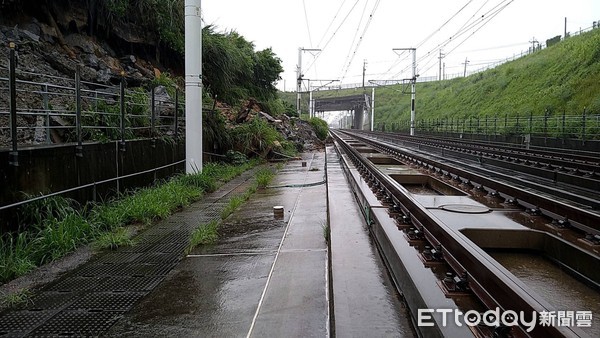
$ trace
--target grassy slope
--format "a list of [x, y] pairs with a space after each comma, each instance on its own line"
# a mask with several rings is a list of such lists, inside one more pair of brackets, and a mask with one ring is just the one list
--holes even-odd
[[[417, 119], [456, 118], [472, 117], [515, 116], [543, 115], [546, 109], [552, 114], [581, 114], [584, 108], [591, 114], [600, 114], [600, 28], [590, 32], [570, 38], [553, 46], [490, 70], [467, 77], [437, 82], [421, 83], [417, 84], [417, 98], [416, 105]], [[376, 124], [382, 122], [401, 122], [410, 120], [410, 95], [401, 95], [401, 86], [377, 87], [375, 96]], [[313, 93], [313, 97], [324, 97], [353, 95], [363, 90], [357, 89]]]

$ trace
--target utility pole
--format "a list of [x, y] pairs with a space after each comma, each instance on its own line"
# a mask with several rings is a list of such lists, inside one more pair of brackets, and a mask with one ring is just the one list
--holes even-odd
[[373, 85], [372, 89], [371, 102], [371, 126], [370, 131], [373, 131], [374, 129], [374, 118], [375, 106], [374, 108], [375, 100], [375, 88]]
[[[412, 51], [412, 76], [410, 80], [411, 84], [411, 105], [410, 128], [410, 135], [414, 137], [415, 127], [415, 110], [416, 88], [416, 80], [418, 75], [416, 73], [416, 48], [394, 48], [393, 51]], [[441, 51], [440, 54], [441, 56]]]
[[363, 63], [363, 69], [362, 78], [362, 82], [363, 92], [366, 93], [365, 82], [365, 78], [366, 70], [367, 60], [365, 59]]
[[567, 37], [567, 17], [565, 17], [564, 24], [564, 35], [563, 39], [564, 41]]
[[202, 32], [201, 5], [201, 0], [185, 0], [184, 12], [185, 16], [185, 80], [186, 102], [185, 114], [186, 122], [186, 145], [185, 149], [186, 157], [186, 173], [189, 174], [202, 172], [203, 166], [203, 148], [202, 125]]
[[445, 54], [442, 53], [442, 49], [440, 49], [439, 52], [439, 79], [441, 82], [442, 78], [442, 60], [445, 55]]
[[465, 57], [465, 62], [463, 63], [464, 65], [464, 73], [463, 77], [466, 77], [467, 64], [470, 62], [467, 57], [466, 59]]
[[301, 117], [301, 110], [300, 106], [301, 96], [301, 87], [303, 75], [302, 72], [302, 52], [309, 51], [322, 51], [319, 49], [307, 49], [300, 47], [298, 49], [298, 55], [297, 76], [297, 101], [296, 105], [298, 117]]
[[535, 45], [540, 43], [534, 38], [536, 37], [533, 37], [531, 41], [528, 42], [532, 43], [531, 52], [531, 53], [535, 52]]

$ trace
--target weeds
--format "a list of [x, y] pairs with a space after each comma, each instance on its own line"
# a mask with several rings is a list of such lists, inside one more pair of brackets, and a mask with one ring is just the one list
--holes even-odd
[[[129, 233], [123, 227], [133, 223], [147, 224], [170, 215], [177, 209], [188, 205], [201, 197], [204, 191], [214, 191], [224, 182], [228, 181], [255, 165], [257, 161], [249, 161], [240, 166], [208, 164], [204, 167], [205, 171], [201, 174], [178, 176], [157, 186], [137, 190], [105, 204], [94, 205], [89, 211], [79, 206], [75, 201], [59, 197], [50, 197], [27, 204], [20, 212], [20, 234], [8, 234], [0, 237], [0, 284], [31, 271], [35, 267], [61, 257], [85, 243], [94, 242], [95, 248], [112, 248], [132, 244]], [[231, 213], [250, 196], [245, 194], [242, 201], [231, 203]]]
[[101, 234], [96, 240], [93, 245], [96, 249], [100, 250], [107, 249], [114, 250], [120, 247], [127, 246], [131, 246], [135, 243], [131, 238], [131, 233], [126, 228], [120, 227], [111, 232], [106, 232]]
[[246, 199], [244, 195], [239, 195], [231, 198], [228, 203], [225, 207], [221, 212], [221, 219], [225, 219], [231, 215], [235, 210], [241, 206]]
[[208, 223], [203, 224], [194, 230], [191, 236], [190, 243], [186, 250], [186, 254], [189, 254], [193, 249], [199, 245], [214, 244], [218, 239], [218, 229], [220, 224], [218, 220], [214, 220]]
[[270, 169], [266, 168], [259, 170], [256, 174], [256, 181], [258, 188], [266, 188], [270, 182], [271, 182], [275, 175]]
[[330, 241], [330, 226], [328, 222], [324, 221], [322, 223], [323, 234], [324, 238], [327, 243]]
[[13, 307], [24, 304], [30, 301], [33, 294], [30, 290], [26, 289], [21, 289], [19, 291], [5, 295], [0, 296], [0, 304], [5, 307]]
[[32, 248], [30, 244], [29, 233], [27, 232], [23, 232], [16, 236], [12, 236], [8, 235], [0, 238], [0, 282], [6, 281], [22, 275], [30, 271], [36, 267], [35, 263], [31, 260]]

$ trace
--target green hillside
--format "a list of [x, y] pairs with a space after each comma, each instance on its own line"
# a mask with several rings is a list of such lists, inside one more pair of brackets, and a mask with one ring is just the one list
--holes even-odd
[[[547, 111], [548, 116], [563, 114], [571, 115], [582, 114], [585, 108], [587, 114], [600, 114], [600, 28], [595, 30], [573, 37], [547, 48], [484, 72], [479, 73], [463, 78], [417, 84], [416, 109], [418, 120], [453, 118], [486, 117], [543, 115]], [[375, 101], [375, 124], [398, 122], [405, 125], [410, 117], [410, 95], [402, 94], [400, 85], [376, 88]], [[313, 97], [325, 97], [351, 95], [363, 90], [337, 90], [313, 93]], [[284, 98], [294, 105], [294, 93], [286, 93]], [[303, 94], [303, 101], [308, 96]]]

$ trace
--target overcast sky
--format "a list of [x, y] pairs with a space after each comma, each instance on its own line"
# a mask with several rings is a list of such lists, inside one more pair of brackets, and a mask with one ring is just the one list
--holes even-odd
[[282, 61], [284, 71], [278, 89], [294, 90], [299, 47], [321, 49], [320, 53], [306, 51], [302, 53], [302, 67], [305, 80], [310, 78], [312, 87], [320, 80], [340, 80], [343, 84], [362, 82], [363, 64], [366, 60], [366, 81], [411, 78], [410, 56], [394, 52], [393, 48], [417, 47], [418, 73], [421, 77], [438, 76], [440, 45], [444, 55], [445, 74], [463, 73], [465, 59], [469, 59], [467, 71], [471, 71], [527, 50], [534, 39], [544, 44], [547, 39], [564, 33], [564, 22], [567, 17], [567, 31], [572, 33], [592, 26], [592, 22], [600, 20], [600, 0], [421, 0], [415, 1], [383, 0], [203, 0], [202, 7], [204, 22], [216, 26], [218, 31], [235, 30], [254, 44], [257, 50], [271, 48]]

